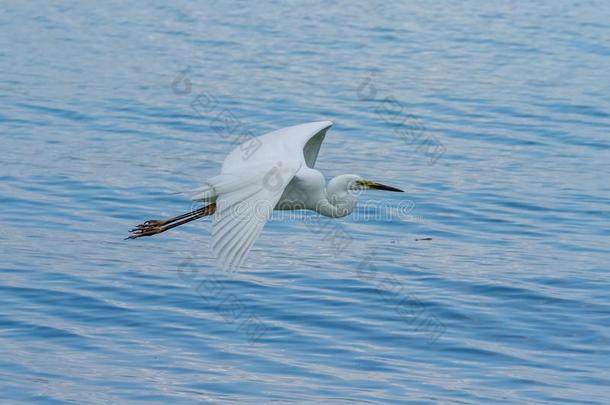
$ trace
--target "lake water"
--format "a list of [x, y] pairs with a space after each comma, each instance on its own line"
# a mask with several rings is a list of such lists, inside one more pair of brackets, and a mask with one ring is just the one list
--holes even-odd
[[[0, 397], [3, 403], [229, 402], [260, 403], [607, 403], [610, 392], [610, 46], [609, 1], [493, 3], [480, 1], [403, 4], [307, 1], [282, 3], [154, 2], [134, 7], [119, 2], [59, 4], [9, 1], [0, 10], [0, 270]], [[195, 188], [218, 171], [223, 158], [240, 139], [290, 125], [327, 119], [333, 122], [316, 165], [328, 178], [349, 172], [405, 189], [403, 194], [368, 191], [354, 216], [332, 221], [311, 214], [271, 219], [240, 272], [216, 271], [210, 249], [210, 220], [202, 220], [153, 238], [123, 241], [130, 227], [143, 220], [174, 215], [191, 209], [191, 201], [176, 192]]]

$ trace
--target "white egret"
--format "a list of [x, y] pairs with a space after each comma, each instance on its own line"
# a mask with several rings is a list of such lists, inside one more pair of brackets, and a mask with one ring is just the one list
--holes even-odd
[[320, 171], [314, 169], [320, 147], [332, 122], [322, 121], [303, 124], [280, 129], [249, 140], [234, 149], [224, 160], [220, 175], [213, 177], [203, 186], [193, 191], [192, 200], [207, 204], [198, 210], [163, 220], [149, 220], [132, 229], [130, 239], [158, 234], [205, 216], [214, 215], [212, 229], [212, 250], [220, 267], [226, 269], [239, 267], [270, 216], [272, 210], [290, 210], [305, 209], [315, 211], [324, 216], [335, 218], [343, 217], [352, 213], [358, 202], [354, 190], [373, 189], [401, 192], [402, 190], [364, 179], [356, 175], [346, 174], [335, 177], [326, 185], [324, 177]]

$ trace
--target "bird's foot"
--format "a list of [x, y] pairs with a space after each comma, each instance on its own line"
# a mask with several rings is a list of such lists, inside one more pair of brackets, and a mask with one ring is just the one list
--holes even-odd
[[158, 226], [162, 226], [166, 224], [168, 222], [165, 220], [148, 220], [140, 224], [138, 224], [135, 229], [140, 229]]
[[125, 239], [133, 239], [138, 238], [144, 236], [151, 236], [160, 233], [164, 231], [163, 226], [166, 222], [161, 220], [148, 220], [143, 223], [138, 225], [134, 228], [130, 230], [131, 235]]
[[142, 223], [130, 230], [131, 235], [125, 239], [135, 239], [144, 236], [150, 236], [161, 233], [205, 216], [212, 215], [216, 209], [216, 203], [212, 203], [206, 206], [190, 212], [170, 218], [162, 220], [149, 220]]

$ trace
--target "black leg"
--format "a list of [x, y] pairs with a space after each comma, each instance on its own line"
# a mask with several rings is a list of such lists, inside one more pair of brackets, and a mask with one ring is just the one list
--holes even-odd
[[133, 239], [145, 236], [150, 236], [164, 232], [168, 230], [206, 216], [212, 215], [216, 209], [216, 203], [211, 204], [194, 211], [163, 220], [150, 220], [138, 225], [130, 231], [133, 234], [125, 239]]

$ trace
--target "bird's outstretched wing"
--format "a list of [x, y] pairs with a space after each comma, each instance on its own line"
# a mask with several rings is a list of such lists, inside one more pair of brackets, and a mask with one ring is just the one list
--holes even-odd
[[209, 180], [206, 185], [193, 191], [193, 199], [205, 203], [217, 203], [212, 230], [212, 249], [221, 268], [228, 269], [240, 266], [281, 197], [285, 189], [302, 166], [306, 165], [313, 168], [326, 132], [333, 122], [327, 121], [319, 121], [280, 129], [249, 140], [228, 154], [223, 163], [220, 175]]
[[248, 252], [257, 238], [279, 200], [285, 188], [290, 182], [300, 167], [299, 162], [277, 161], [259, 162], [235, 173], [224, 173], [214, 178], [210, 182], [217, 196], [216, 207], [212, 229], [212, 250], [216, 258], [218, 266], [227, 270], [240, 266]]
[[251, 139], [238, 147], [228, 154], [223, 163], [221, 173], [231, 171], [235, 168], [250, 165], [256, 161], [277, 159], [278, 156], [286, 160], [293, 159], [304, 161], [308, 167], [313, 168], [326, 133], [332, 125], [332, 121], [318, 121], [279, 129]]
[[327, 121], [320, 123], [320, 129], [316, 128], [317, 130], [312, 131], [313, 135], [306, 137], [307, 140], [303, 148], [303, 152], [304, 158], [308, 167], [314, 168], [321, 145], [325, 137], [327, 131], [333, 123]]

